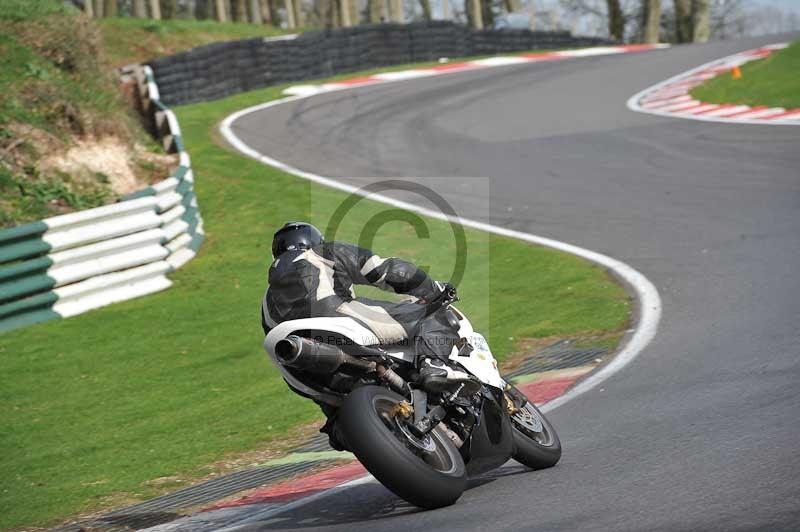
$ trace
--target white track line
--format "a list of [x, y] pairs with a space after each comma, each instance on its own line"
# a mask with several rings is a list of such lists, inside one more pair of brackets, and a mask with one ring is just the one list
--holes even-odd
[[[607, 364], [561, 396], [549, 402], [543, 408], [544, 412], [550, 411], [590, 390], [619, 371], [633, 360], [655, 336], [660, 318], [662, 305], [657, 289], [644, 275], [623, 262], [603, 254], [564, 242], [520, 231], [516, 231], [479, 221], [461, 218], [453, 218], [440, 212], [389, 197], [382, 194], [366, 194], [357, 187], [326, 177], [302, 170], [263, 154], [244, 143], [232, 130], [232, 124], [243, 116], [298, 100], [313, 97], [316, 93], [292, 96], [242, 109], [226, 117], [220, 125], [220, 131], [224, 137], [235, 149], [256, 160], [313, 182], [351, 194], [359, 195], [398, 208], [428, 216], [432, 218], [455, 223], [494, 234], [548, 247], [576, 255], [606, 268], [623, 280], [633, 289], [638, 301], [638, 319], [634, 331], [618, 354]], [[335, 90], [349, 90], [357, 87], [347, 86]]]
[[[737, 108], [704, 102], [702, 106], [684, 110], [674, 107], [660, 105], [663, 96], [687, 94], [688, 90], [704, 80], [729, 71], [734, 67], [770, 55], [760, 50], [777, 50], [787, 47], [788, 43], [777, 43], [727, 56], [704, 64], [679, 74], [641, 91], [627, 100], [627, 107], [633, 111], [673, 118], [680, 118], [710, 122], [744, 124], [777, 125], [800, 125], [800, 117], [789, 117], [769, 119], [770, 114], [756, 112], [729, 117], [725, 115], [747, 110], [748, 106]], [[652, 104], [659, 101], [657, 105]]]
[[[226, 141], [238, 151], [266, 165], [272, 166], [299, 177], [344, 192], [367, 197], [372, 200], [444, 221], [459, 223], [467, 227], [563, 251], [580, 257], [606, 268], [622, 280], [633, 290], [638, 303], [636, 324], [634, 330], [616, 356], [606, 365], [580, 382], [565, 394], [545, 404], [542, 409], [546, 413], [591, 390], [621, 370], [635, 359], [651, 341], [656, 334], [662, 311], [662, 303], [657, 289], [649, 279], [626, 263], [594, 251], [557, 240], [464, 218], [451, 219], [449, 215], [379, 194], [366, 194], [356, 187], [331, 178], [305, 171], [260, 153], [239, 139], [232, 129], [232, 124], [241, 117], [276, 106], [315, 96], [322, 92], [308, 92], [245, 108], [230, 115], [224, 119], [219, 128]], [[266, 518], [298, 507], [350, 486], [371, 481], [371, 474], [295, 502], [280, 508], [270, 508], [232, 524], [223, 530], [230, 532], [247, 523]], [[345, 90], [358, 88], [358, 86], [342, 86], [333, 90]], [[379, 84], [392, 82], [396, 80], [383, 80]]]
[[[502, 236], [509, 237], [563, 251], [583, 258], [606, 268], [625, 281], [635, 292], [639, 304], [637, 321], [634, 333], [628, 338], [623, 348], [611, 362], [581, 382], [565, 394], [547, 403], [541, 410], [548, 412], [590, 390], [619, 371], [633, 360], [655, 336], [661, 313], [661, 302], [657, 289], [645, 276], [625, 263], [599, 253], [563, 242], [468, 219], [450, 217], [445, 214], [379, 194], [365, 194], [356, 187], [338, 181], [296, 168], [262, 154], [246, 144], [233, 133], [231, 125], [238, 119], [248, 114], [327, 92], [359, 88], [359, 85], [339, 86], [322, 91], [313, 86], [298, 86], [295, 95], [240, 110], [226, 117], [220, 125], [220, 131], [227, 141], [240, 152], [260, 162], [322, 185], [437, 219], [455, 223]], [[373, 477], [368, 474], [337, 486], [281, 506], [260, 507], [253, 512], [234, 518], [222, 528], [216, 529], [222, 532], [233, 532], [244, 526], [266, 519], [302, 506], [353, 486], [375, 481]], [[192, 515], [178, 521], [149, 528], [149, 532], [167, 532], [191, 527]], [[373, 85], [414, 79], [418, 76], [388, 76]], [[441, 73], [464, 71], [460, 69]], [[490, 66], [502, 66], [498, 62]]]

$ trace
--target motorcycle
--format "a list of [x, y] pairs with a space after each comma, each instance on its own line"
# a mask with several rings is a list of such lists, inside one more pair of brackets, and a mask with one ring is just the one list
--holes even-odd
[[467, 317], [451, 305], [458, 299], [454, 288], [429, 305], [428, 313], [437, 313], [458, 335], [459, 340], [453, 347], [447, 364], [465, 377], [454, 379], [438, 378], [420, 379], [414, 343], [381, 345], [374, 333], [353, 319], [345, 317], [306, 318], [279, 323], [265, 338], [264, 348], [290, 388], [299, 395], [312, 399], [332, 414], [333, 428], [344, 448], [351, 451], [372, 475], [390, 490], [413, 505], [428, 509], [454, 504], [466, 488], [468, 477], [499, 467], [511, 458], [534, 470], [553, 467], [561, 457], [560, 440], [551, 424], [535, 405], [510, 383], [502, 378], [485, 337], [475, 331]]

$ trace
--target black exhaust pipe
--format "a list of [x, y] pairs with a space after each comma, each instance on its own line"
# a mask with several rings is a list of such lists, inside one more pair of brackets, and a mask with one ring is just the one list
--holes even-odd
[[282, 364], [289, 367], [314, 373], [327, 374], [333, 373], [343, 365], [366, 371], [371, 371], [375, 369], [375, 362], [369, 361], [354, 357], [344, 352], [336, 346], [317, 342], [313, 340], [295, 335], [290, 335], [276, 343], [275, 354]]

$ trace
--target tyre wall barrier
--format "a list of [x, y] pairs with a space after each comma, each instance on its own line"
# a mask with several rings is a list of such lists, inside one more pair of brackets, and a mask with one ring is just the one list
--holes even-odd
[[173, 112], [161, 102], [159, 91], [149, 66], [138, 71], [141, 100], [170, 150], [179, 153], [179, 166], [171, 176], [151, 186], [124, 197], [114, 204], [53, 217], [0, 231], [0, 332], [48, 320], [73, 316], [99, 307], [166, 289], [172, 284], [166, 276], [194, 257], [204, 238], [203, 225], [193, 187], [194, 178], [189, 157], [184, 148], [178, 122]]
[[170, 56], [155, 59], [149, 62], [157, 78], [162, 99], [168, 106], [211, 100], [275, 84], [320, 78], [372, 68], [457, 57], [498, 54], [536, 49], [550, 49], [609, 44], [609, 40], [574, 36], [567, 32], [548, 32], [524, 30], [475, 30], [447, 21], [433, 21], [413, 24], [377, 24], [325, 30], [275, 38], [261, 38], [214, 43]]

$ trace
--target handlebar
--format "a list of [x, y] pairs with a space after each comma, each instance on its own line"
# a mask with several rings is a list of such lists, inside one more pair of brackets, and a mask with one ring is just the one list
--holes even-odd
[[454, 302], [459, 300], [456, 287], [448, 283], [447, 283], [443, 292], [442, 297], [443, 302], [443, 306], [449, 305]]
[[454, 302], [459, 300], [456, 287], [449, 283], [445, 283], [443, 291], [434, 299], [426, 303], [426, 315], [430, 315], [443, 308], [446, 308]]

